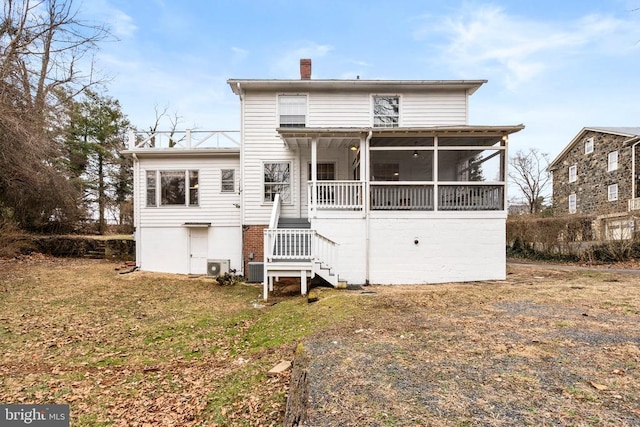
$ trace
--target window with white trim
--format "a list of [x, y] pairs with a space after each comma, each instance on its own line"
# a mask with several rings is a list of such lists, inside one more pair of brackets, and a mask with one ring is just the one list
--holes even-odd
[[169, 206], [198, 206], [199, 202], [199, 172], [196, 170], [170, 170], [156, 171], [146, 171], [146, 207]]
[[577, 194], [573, 193], [569, 195], [568, 204], [569, 213], [572, 214], [576, 213], [577, 209], [577, 204], [576, 195]]
[[373, 127], [399, 127], [399, 96], [373, 96]]
[[146, 171], [146, 207], [157, 207], [157, 196], [156, 192], [157, 182], [157, 171], [153, 170], [154, 171]]
[[577, 181], [577, 165], [573, 165], [569, 167], [569, 183], [571, 183]]
[[307, 99], [305, 95], [278, 95], [279, 121], [279, 126], [284, 128], [295, 127], [306, 127], [306, 121]]
[[263, 202], [268, 203], [273, 202], [276, 194], [280, 194], [281, 200], [284, 203], [290, 203], [291, 199], [291, 164], [288, 162], [275, 162], [271, 163], [264, 163], [263, 178], [264, 185], [263, 196]]
[[585, 142], [585, 154], [589, 154], [593, 152], [594, 150], [594, 139], [593, 137], [589, 137]]
[[229, 193], [235, 191], [235, 169], [221, 169], [221, 192]]
[[609, 153], [608, 154], [608, 170], [609, 172], [614, 171], [618, 169], [618, 151], [614, 151]]
[[608, 186], [608, 201], [617, 201], [618, 199], [618, 184], [613, 184]]

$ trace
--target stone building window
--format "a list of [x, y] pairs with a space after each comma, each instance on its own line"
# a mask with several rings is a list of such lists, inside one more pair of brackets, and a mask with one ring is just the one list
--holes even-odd
[[569, 183], [571, 183], [577, 181], [577, 165], [573, 165], [569, 167]]
[[577, 207], [576, 198], [576, 194], [574, 193], [569, 195], [568, 205], [569, 213], [572, 214], [576, 213], [576, 205]]
[[585, 141], [585, 154], [589, 154], [593, 152], [594, 150], [594, 139], [592, 136]]
[[613, 184], [608, 186], [608, 201], [617, 201], [618, 199], [618, 186], [617, 184]]
[[613, 151], [608, 154], [608, 170], [609, 172], [614, 171], [618, 169], [618, 151]]

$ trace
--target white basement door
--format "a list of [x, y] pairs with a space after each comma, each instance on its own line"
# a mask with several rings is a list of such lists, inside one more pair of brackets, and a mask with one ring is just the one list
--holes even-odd
[[208, 240], [208, 234], [209, 228], [190, 228], [189, 248], [190, 254], [190, 274], [206, 274], [207, 268]]

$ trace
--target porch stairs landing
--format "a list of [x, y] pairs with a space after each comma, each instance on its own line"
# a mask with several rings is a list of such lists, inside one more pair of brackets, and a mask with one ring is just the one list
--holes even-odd
[[[268, 291], [273, 291], [273, 281], [283, 277], [296, 277], [301, 279], [301, 293], [306, 295], [308, 279], [318, 276], [334, 287], [340, 287], [339, 277], [333, 270], [329, 260], [332, 256], [326, 256], [326, 247], [336, 244], [313, 231], [309, 222], [306, 218], [279, 218], [276, 230], [269, 230], [265, 237], [265, 246], [271, 248], [271, 253], [265, 263], [265, 287], [264, 298], [268, 299]], [[267, 236], [271, 236], [270, 244]]]

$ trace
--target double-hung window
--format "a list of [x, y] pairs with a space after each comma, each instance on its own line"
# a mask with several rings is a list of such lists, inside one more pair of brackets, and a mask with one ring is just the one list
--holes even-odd
[[273, 202], [276, 194], [280, 194], [282, 203], [290, 203], [291, 199], [291, 164], [288, 162], [274, 162], [272, 163], [264, 163], [263, 178], [264, 185], [263, 196], [263, 201], [266, 203]]
[[235, 169], [221, 169], [221, 192], [235, 192]]
[[577, 181], [577, 165], [573, 165], [569, 167], [569, 183], [571, 183]]
[[156, 171], [146, 171], [146, 207], [167, 206], [199, 206], [199, 172], [196, 170], [168, 170]]
[[306, 121], [307, 99], [306, 95], [279, 95], [278, 98], [279, 120], [279, 126], [283, 128], [296, 127], [306, 127]]
[[594, 149], [594, 138], [592, 137], [590, 137], [586, 139], [585, 144], [585, 154], [588, 154], [593, 153]]
[[609, 172], [614, 171], [618, 169], [618, 151], [614, 151], [609, 153], [608, 154], [608, 170]]
[[576, 213], [577, 210], [576, 195], [577, 194], [573, 193], [569, 195], [568, 204], [568, 209], [570, 214], [572, 214]]
[[608, 201], [617, 201], [618, 199], [618, 186], [617, 184], [613, 184], [608, 186]]
[[399, 127], [399, 96], [373, 96], [373, 127]]

